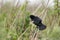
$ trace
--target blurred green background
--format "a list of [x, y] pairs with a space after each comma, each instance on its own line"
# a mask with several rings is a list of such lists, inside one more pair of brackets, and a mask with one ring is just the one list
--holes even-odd
[[[18, 1], [16, 0], [13, 0], [13, 2], [8, 2], [4, 3], [4, 0], [1, 0], [0, 5], [0, 40], [60, 40], [60, 0], [53, 0], [53, 4], [55, 5], [51, 6], [49, 5], [53, 5], [48, 3], [52, 0], [47, 0], [47, 3], [46, 1], [45, 3], [46, 0], [40, 0], [40, 3], [36, 2], [39, 4], [29, 5], [29, 1], [28, 0], [24, 0], [26, 1], [24, 3], [20, 5], [20, 4], [19, 0]], [[34, 25], [31, 21], [29, 17], [31, 14], [38, 16], [42, 19], [43, 23], [44, 24], [48, 27], [46, 29], [42, 31], [37, 29], [36, 26], [37, 25]], [[14, 5], [16, 1], [17, 1], [17, 3], [15, 4], [17, 5]], [[33, 2], [34, 4], [34, 1]]]

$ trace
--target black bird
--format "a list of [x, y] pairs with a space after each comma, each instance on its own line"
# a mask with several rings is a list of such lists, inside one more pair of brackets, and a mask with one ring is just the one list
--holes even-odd
[[46, 27], [43, 23], [42, 25], [42, 21], [39, 17], [32, 15], [30, 15], [30, 17], [33, 22], [33, 24], [35, 24], [39, 30], [43, 30], [47, 28]]

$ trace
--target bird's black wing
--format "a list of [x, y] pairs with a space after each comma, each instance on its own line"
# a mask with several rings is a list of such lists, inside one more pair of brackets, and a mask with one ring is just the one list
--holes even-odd
[[42, 30], [46, 29], [46, 27], [43, 23], [42, 25], [36, 27], [40, 30]]

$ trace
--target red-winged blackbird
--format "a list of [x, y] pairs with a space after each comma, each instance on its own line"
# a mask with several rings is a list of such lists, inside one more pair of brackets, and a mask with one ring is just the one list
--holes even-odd
[[33, 22], [37, 27], [39, 30], [43, 30], [47, 28], [46, 27], [43, 23], [42, 25], [42, 21], [39, 17], [32, 15], [30, 15], [30, 17]]

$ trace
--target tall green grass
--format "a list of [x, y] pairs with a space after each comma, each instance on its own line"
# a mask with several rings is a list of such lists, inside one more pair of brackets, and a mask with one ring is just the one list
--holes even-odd
[[[47, 27], [45, 30], [41, 31], [35, 28], [37, 27], [32, 23], [31, 22], [29, 16], [32, 14], [31, 11], [27, 10], [28, 5], [27, 7], [28, 3], [27, 2], [22, 5], [20, 6], [10, 6], [8, 3], [3, 5], [2, 6], [0, 9], [1, 9], [0, 12], [0, 40], [60, 40], [60, 33], [59, 29], [60, 31], [59, 23], [58, 23], [60, 19], [58, 19], [58, 17], [57, 13], [54, 13], [54, 9], [49, 8], [49, 7], [46, 9], [45, 9], [42, 7], [40, 7], [36, 13], [37, 16], [38, 14], [39, 18], [40, 16], [43, 21], [44, 20], [43, 22]], [[41, 11], [43, 11], [44, 9], [45, 11], [41, 13]], [[31, 8], [30, 7], [30, 9], [31, 9]], [[34, 13], [34, 15], [35, 15], [35, 14]], [[41, 16], [42, 16], [43, 17], [41, 17]]]

